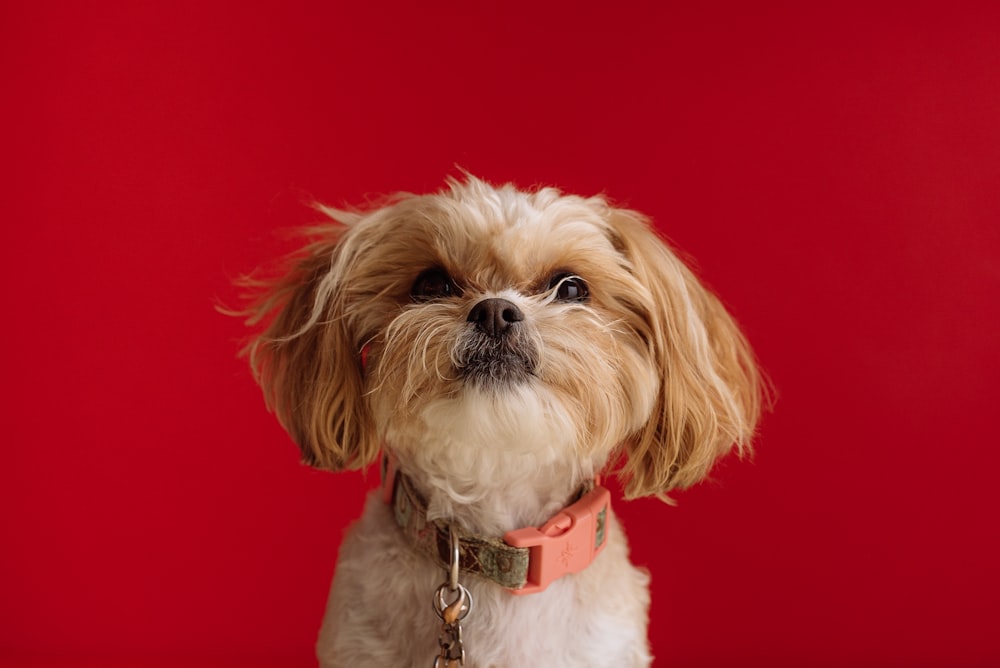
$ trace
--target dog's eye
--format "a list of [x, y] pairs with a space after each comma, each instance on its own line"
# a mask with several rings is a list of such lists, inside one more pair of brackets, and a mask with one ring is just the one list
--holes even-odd
[[411, 295], [415, 300], [422, 301], [451, 296], [456, 292], [456, 287], [446, 272], [438, 268], [424, 270], [417, 278], [411, 289]]
[[588, 300], [589, 296], [589, 290], [584, 280], [577, 276], [569, 274], [559, 274], [552, 279], [550, 283], [550, 289], [554, 289], [556, 299], [560, 301], [573, 302], [583, 302]]

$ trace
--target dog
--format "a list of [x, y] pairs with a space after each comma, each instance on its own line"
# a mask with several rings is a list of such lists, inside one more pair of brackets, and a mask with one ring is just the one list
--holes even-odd
[[432, 195], [398, 195], [368, 211], [343, 211], [316, 205], [329, 221], [308, 230], [309, 241], [273, 279], [250, 281], [257, 291], [244, 312], [257, 331], [245, 350], [266, 400], [311, 466], [334, 471], [382, 463], [384, 479], [343, 541], [316, 649], [321, 666], [647, 666], [652, 660], [647, 639], [649, 574], [630, 564], [627, 541], [599, 478], [609, 468], [619, 476], [625, 497], [660, 496], [703, 480], [716, 460], [731, 450], [748, 451], [762, 405], [762, 377], [747, 340], [725, 308], [637, 212], [613, 206], [603, 196], [579, 197], [546, 187], [524, 192], [511, 185], [495, 186], [467, 174]]

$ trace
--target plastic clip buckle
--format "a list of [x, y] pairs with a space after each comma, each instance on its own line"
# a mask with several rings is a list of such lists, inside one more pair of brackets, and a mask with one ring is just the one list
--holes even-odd
[[512, 593], [518, 595], [542, 592], [553, 581], [567, 574], [580, 572], [590, 564], [606, 543], [607, 522], [610, 509], [610, 492], [604, 487], [596, 486], [577, 501], [557, 514], [540, 528], [530, 527], [509, 531], [505, 535], [503, 540], [513, 547], [530, 549], [528, 573], [526, 585], [519, 589], [508, 589]]

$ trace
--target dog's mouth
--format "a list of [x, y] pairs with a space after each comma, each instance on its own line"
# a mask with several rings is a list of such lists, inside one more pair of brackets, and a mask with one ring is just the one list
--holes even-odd
[[498, 339], [486, 336], [472, 335], [458, 352], [455, 362], [458, 373], [466, 382], [482, 389], [500, 389], [525, 382], [534, 375], [538, 364], [538, 355], [534, 345], [520, 335]]

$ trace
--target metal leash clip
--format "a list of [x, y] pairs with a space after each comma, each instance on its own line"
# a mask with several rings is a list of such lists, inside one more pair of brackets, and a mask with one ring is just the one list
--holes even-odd
[[[454, 526], [449, 526], [450, 560], [449, 564], [448, 579], [437, 588], [433, 600], [434, 611], [442, 621], [441, 631], [439, 635], [439, 654], [435, 657], [434, 668], [455, 668], [465, 664], [465, 651], [463, 643], [461, 621], [465, 619], [473, 607], [473, 597], [466, 587], [458, 582], [460, 552], [457, 531]], [[449, 593], [453, 599], [449, 602]]]

